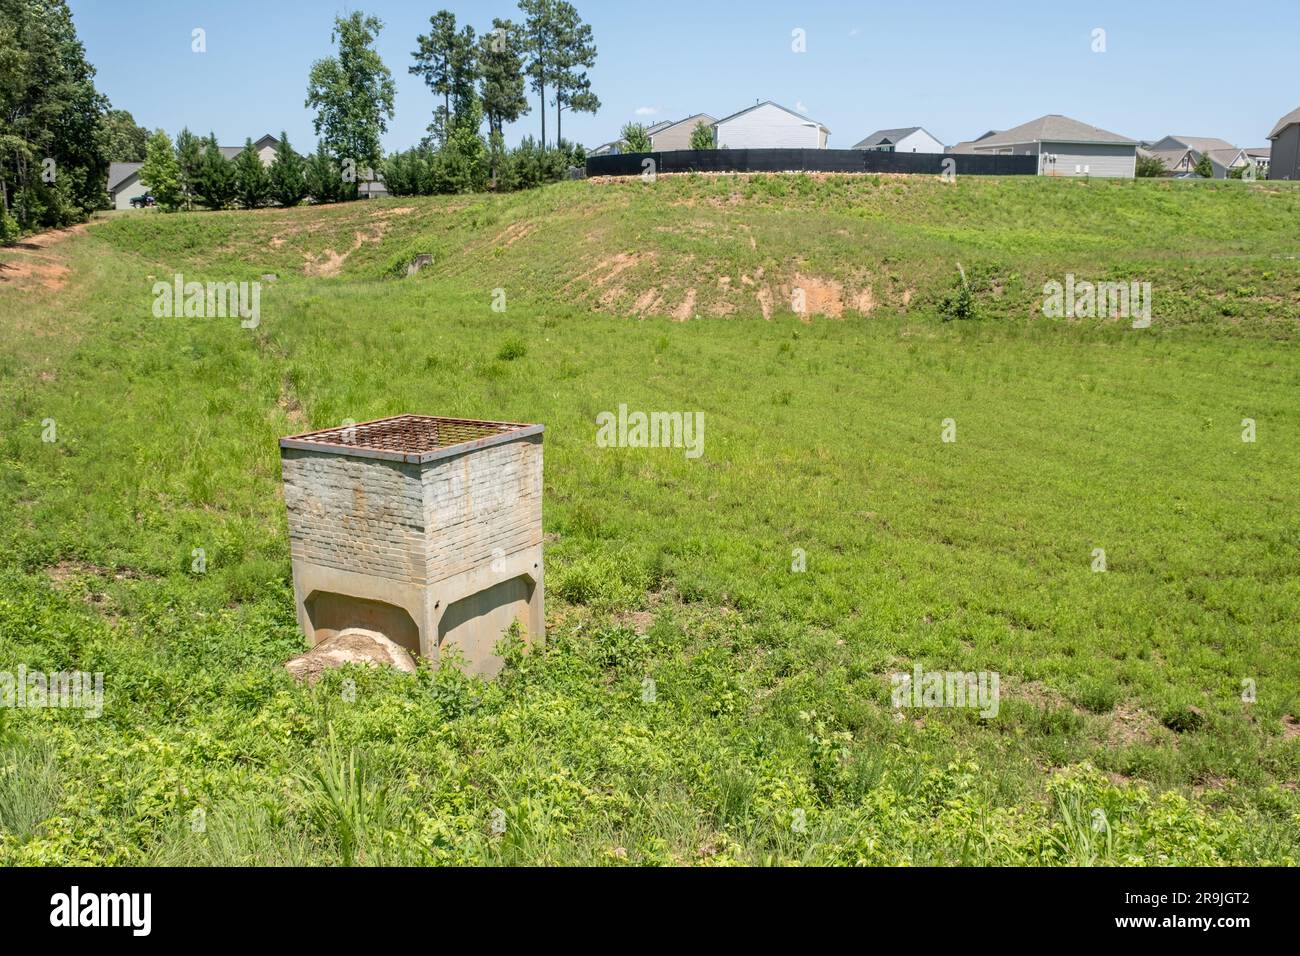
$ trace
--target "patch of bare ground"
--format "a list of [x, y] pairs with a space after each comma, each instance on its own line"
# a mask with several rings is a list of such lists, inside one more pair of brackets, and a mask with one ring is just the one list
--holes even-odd
[[695, 313], [695, 307], [697, 296], [697, 292], [693, 287], [687, 290], [684, 300], [673, 311], [672, 317], [677, 321], [685, 321], [693, 317]]
[[77, 560], [64, 560], [46, 568], [46, 575], [55, 587], [61, 587], [76, 579], [90, 577], [117, 580], [139, 580], [149, 576], [132, 568], [109, 569], [89, 562]]
[[70, 237], [82, 234], [87, 230], [89, 224], [83, 223], [68, 228], [51, 230], [24, 238], [15, 244], [0, 250], [5, 257], [0, 263], [0, 282], [11, 283], [20, 288], [41, 288], [52, 291], [57, 291], [63, 288], [71, 271], [64, 256], [58, 251], [57, 246]]
[[843, 284], [835, 280], [808, 276], [796, 272], [792, 292], [798, 291], [802, 293], [802, 309], [798, 310], [802, 319], [806, 322], [812, 315], [821, 315], [833, 318], [841, 318], [844, 310], [843, 295]]
[[534, 233], [537, 227], [532, 223], [513, 223], [493, 240], [493, 244], [505, 248], [509, 248], [519, 241], [526, 238]]
[[1122, 702], [1117, 705], [1109, 716], [1109, 722], [1106, 729], [1106, 740], [1109, 747], [1122, 747], [1153, 742], [1161, 732], [1161, 725], [1155, 717], [1130, 702]]
[[1289, 740], [1300, 737], [1300, 720], [1289, 714], [1283, 716], [1281, 723], [1282, 725], [1284, 739]]
[[[332, 277], [338, 275], [349, 257], [367, 243], [378, 243], [382, 240], [390, 224], [390, 216], [404, 214], [394, 210], [385, 210], [372, 217], [369, 231], [363, 230], [355, 230], [352, 245], [341, 254], [332, 248], [327, 248], [318, 256], [312, 253], [304, 253], [304, 274], [315, 277]], [[410, 212], [410, 207], [400, 207]], [[274, 244], [276, 236], [270, 241]]]
[[277, 405], [293, 425], [305, 427], [308, 423], [308, 419], [291, 382], [287, 377], [282, 383]]

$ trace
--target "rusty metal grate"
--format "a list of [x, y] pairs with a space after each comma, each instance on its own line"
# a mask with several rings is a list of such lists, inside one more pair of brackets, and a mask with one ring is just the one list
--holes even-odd
[[419, 462], [444, 451], [461, 445], [494, 443], [489, 440], [519, 432], [541, 432], [541, 426], [516, 423], [456, 419], [408, 414], [365, 423], [328, 429], [281, 439], [281, 447], [322, 450], [345, 454], [369, 453], [373, 456]]

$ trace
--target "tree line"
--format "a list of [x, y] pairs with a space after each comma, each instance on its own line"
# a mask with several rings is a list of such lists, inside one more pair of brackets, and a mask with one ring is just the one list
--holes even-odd
[[[94, 68], [87, 60], [65, 0], [0, 0], [0, 242], [10, 242], [25, 231], [69, 225], [108, 205], [106, 182], [110, 162], [142, 162], [141, 179], [164, 208], [182, 209], [340, 201], [357, 197], [359, 183], [378, 170], [395, 194], [526, 188], [562, 177], [567, 167], [584, 162], [583, 149], [563, 140], [565, 113], [594, 113], [600, 106], [589, 76], [598, 55], [591, 30], [568, 0], [518, 0], [519, 22], [495, 17], [481, 34], [444, 9], [430, 16], [428, 32], [418, 35], [408, 71], [422, 78], [436, 99], [425, 137], [415, 148], [384, 157], [380, 141], [395, 113], [393, 76], [374, 48], [383, 21], [360, 12], [336, 17], [331, 37], [335, 53], [311, 64], [305, 105], [314, 110], [317, 150], [300, 157], [282, 134], [271, 167], [263, 167], [250, 141], [235, 159], [226, 160], [213, 136], [201, 137], [184, 128], [173, 140], [162, 130], [149, 133], [96, 89]], [[537, 94], [541, 136], [507, 150], [503, 137], [504, 126], [532, 113], [527, 91]], [[548, 138], [549, 111], [554, 113], [554, 137]]]

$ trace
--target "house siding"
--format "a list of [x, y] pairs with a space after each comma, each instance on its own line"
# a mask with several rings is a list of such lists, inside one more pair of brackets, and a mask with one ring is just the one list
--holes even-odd
[[118, 185], [113, 194], [113, 208], [119, 210], [128, 210], [132, 208], [130, 203], [131, 199], [145, 194], [149, 191], [141, 181], [137, 171]]
[[[1064, 177], [1133, 178], [1135, 174], [1136, 145], [1119, 144], [1087, 144], [1043, 142], [1041, 146], [1042, 160], [1040, 167], [1041, 174]], [[1088, 167], [1088, 173], [1081, 171], [1084, 166]], [[1051, 161], [1053, 155], [1056, 161]]]
[[894, 147], [894, 152], [941, 153], [945, 152], [944, 145], [922, 129], [914, 132], [902, 138]]
[[652, 151], [657, 152], [675, 150], [685, 150], [690, 149], [690, 139], [697, 124], [702, 122], [707, 128], [712, 126], [715, 121], [713, 117], [702, 114], [690, 118], [665, 129], [651, 136]]
[[801, 118], [769, 104], [765, 104], [715, 126], [718, 148], [826, 148], [827, 138], [825, 131], [815, 122]]
[[1300, 180], [1300, 124], [1292, 124], [1281, 132], [1272, 142], [1272, 149], [1270, 159], [1269, 180]]

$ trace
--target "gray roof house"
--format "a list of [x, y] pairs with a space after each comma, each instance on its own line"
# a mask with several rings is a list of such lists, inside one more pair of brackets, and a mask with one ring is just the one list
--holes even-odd
[[[1209, 156], [1215, 179], [1228, 179], [1231, 170], [1246, 166], [1249, 160], [1244, 151], [1222, 139], [1211, 137], [1195, 137], [1176, 135], [1170, 135], [1150, 144], [1149, 151], [1164, 160], [1171, 173], [1193, 172], [1202, 155]], [[1177, 168], [1168, 161], [1170, 154], [1181, 151], [1186, 155]]]
[[998, 134], [1001, 131], [995, 130], [988, 130], [982, 135], [971, 140], [959, 142], [945, 150], [950, 153], [967, 154], [973, 154], [975, 151], [974, 146], [975, 144]]
[[1137, 141], [1059, 114], [1049, 114], [1004, 131], [985, 136], [968, 143], [971, 153], [987, 155], [1036, 155], [1039, 160], [1039, 174], [1048, 176], [1134, 178], [1138, 145]]
[[110, 207], [116, 209], [130, 209], [130, 200], [144, 194], [148, 191], [139, 178], [139, 173], [144, 163], [138, 162], [114, 162], [110, 164], [106, 187], [110, 200]]
[[854, 150], [865, 150], [899, 152], [944, 153], [944, 145], [922, 127], [907, 127], [903, 128], [877, 130], [853, 146]]
[[1300, 107], [1280, 119], [1268, 137], [1270, 141], [1269, 178], [1273, 180], [1300, 180]]
[[[110, 164], [106, 187], [110, 200], [111, 208], [122, 210], [131, 208], [130, 199], [143, 195], [148, 191], [139, 178], [139, 173], [143, 163], [137, 162], [116, 162]], [[275, 150], [279, 143], [278, 138], [270, 134], [266, 134], [253, 143], [264, 166], [270, 166], [274, 158]], [[219, 150], [224, 158], [231, 161], [242, 152], [244, 146], [218, 146]]]
[[822, 124], [802, 114], [778, 105], [771, 101], [764, 101], [719, 120], [714, 124], [715, 144], [718, 148], [826, 148], [830, 131]]
[[1145, 157], [1152, 157], [1158, 159], [1164, 167], [1168, 176], [1173, 177], [1188, 175], [1194, 175], [1194, 168], [1196, 161], [1188, 147], [1157, 149], [1153, 147], [1139, 147], [1138, 153]]

